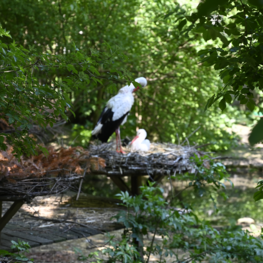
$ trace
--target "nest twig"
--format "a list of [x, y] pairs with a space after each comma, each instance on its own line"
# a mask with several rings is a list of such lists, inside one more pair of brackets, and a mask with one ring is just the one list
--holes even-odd
[[7, 151], [0, 151], [0, 197], [11, 195], [14, 197], [21, 196], [30, 197], [53, 194], [58, 194], [63, 192], [72, 187], [72, 184], [76, 181], [82, 181], [87, 171], [90, 172], [90, 169], [98, 169], [105, 166], [104, 159], [91, 157], [90, 156], [89, 152], [80, 147], [73, 147], [56, 149], [53, 147], [48, 147], [48, 152], [46, 155], [39, 151], [38, 155], [29, 157], [21, 157], [21, 159], [15, 158], [12, 153], [12, 147], [8, 145]]
[[186, 172], [195, 173], [196, 169], [196, 164], [190, 159], [195, 155], [200, 156], [204, 154], [194, 147], [177, 145], [169, 143], [164, 144], [152, 143], [151, 148], [149, 152], [132, 152], [130, 148], [124, 148], [125, 154], [116, 153], [114, 142], [98, 145], [91, 145], [89, 149], [90, 156], [103, 158], [105, 160], [106, 166], [99, 170], [91, 172], [95, 173], [104, 174], [111, 176], [141, 175], [168, 175], [181, 174]]
[[2, 181], [0, 187], [0, 196], [8, 195], [17, 196], [23, 196], [32, 197], [45, 195], [58, 194], [62, 193], [72, 187], [72, 183], [80, 180], [84, 177], [76, 174], [69, 174], [69, 175], [57, 177], [50, 177], [32, 178], [28, 178], [16, 181], [16, 183], [11, 183], [7, 181]]

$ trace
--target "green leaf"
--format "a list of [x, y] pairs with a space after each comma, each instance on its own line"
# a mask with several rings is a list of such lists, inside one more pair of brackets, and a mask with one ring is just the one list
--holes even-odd
[[255, 201], [259, 201], [259, 200], [263, 199], [263, 191], [258, 191], [254, 193], [253, 197]]
[[5, 250], [0, 250], [0, 255], [4, 255], [3, 256], [7, 255], [11, 255], [13, 254]]
[[224, 95], [224, 97], [225, 101], [229, 104], [231, 104], [232, 100], [232, 99], [231, 95], [227, 93], [227, 94]]
[[211, 35], [209, 30], [205, 30], [203, 33], [203, 37], [205, 41], [207, 41], [211, 39]]
[[210, 14], [212, 12], [217, 9], [220, 4], [221, 6], [227, 4], [228, 0], [205, 0], [201, 2], [200, 3], [197, 8], [198, 12], [199, 13], [197, 13], [199, 17], [202, 16], [206, 16]]
[[252, 130], [252, 131], [249, 136], [249, 142], [252, 146], [262, 141], [263, 141], [263, 118], [261, 118]]
[[73, 71], [74, 73], [78, 74], [78, 72], [72, 64], [68, 64], [67, 67], [67, 68], [69, 71]]
[[246, 104], [249, 110], [253, 111], [255, 107], [255, 103], [253, 99], [252, 101], [251, 98]]
[[214, 102], [215, 95], [214, 95], [210, 98], [209, 98], [206, 104], [205, 109], [206, 111]]
[[261, 78], [259, 79], [260, 89], [262, 89], [263, 91], [263, 78]]
[[226, 102], [224, 97], [219, 103], [219, 106], [222, 111], [226, 108]]
[[187, 21], [185, 18], [184, 20], [183, 20], [179, 23], [178, 27], [177, 27], [180, 32], [185, 25], [186, 25]]
[[214, 68], [217, 70], [224, 68], [229, 65], [228, 61], [226, 59], [220, 58], [216, 64], [215, 64]]
[[249, 4], [250, 2], [251, 4], [256, 6], [260, 8], [263, 8], [263, 0], [248, 0]]

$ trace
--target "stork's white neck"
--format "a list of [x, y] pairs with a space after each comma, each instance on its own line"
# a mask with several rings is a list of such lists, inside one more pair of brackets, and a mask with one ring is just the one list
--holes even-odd
[[141, 129], [137, 131], [137, 134], [135, 138], [136, 138], [134, 142], [134, 143], [139, 144], [143, 142], [147, 136], [147, 134], [145, 130], [143, 129]]
[[[132, 93], [136, 87], [131, 83], [130, 85], [127, 85], [120, 89], [119, 92], [119, 93], [123, 94], [128, 93]], [[144, 77], [140, 77], [140, 78], [135, 79], [136, 82], [140, 84], [141, 84], [142, 87], [145, 87], [147, 85], [147, 81]]]
[[130, 85], [124, 86], [124, 87], [120, 89], [118, 93], [123, 94], [132, 93], [135, 88], [136, 87], [132, 84]]
[[136, 141], [136, 142], [141, 143], [144, 141], [147, 135], [145, 134], [140, 134], [137, 140]]

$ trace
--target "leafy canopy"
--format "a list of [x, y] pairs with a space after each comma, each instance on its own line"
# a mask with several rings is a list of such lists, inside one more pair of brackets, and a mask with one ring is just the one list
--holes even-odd
[[[11, 33], [16, 42], [28, 49], [34, 45], [35, 54], [40, 55], [48, 51], [54, 56], [61, 55], [60, 60], [65, 61], [70, 65], [62, 69], [51, 70], [50, 66], [45, 72], [38, 71], [38, 76], [42, 82], [49, 86], [60, 79], [71, 89], [69, 93], [75, 115], [68, 114], [75, 130], [71, 142], [77, 144], [82, 143], [86, 145], [90, 138], [90, 133], [97, 121], [100, 113], [108, 99], [117, 93], [119, 88], [139, 76], [145, 76], [148, 80], [148, 87], [136, 95], [135, 103], [127, 122], [122, 130], [122, 136], [134, 136], [136, 127], [146, 128], [149, 138], [155, 140], [177, 143], [177, 133], [181, 142], [194, 130], [201, 127], [189, 140], [198, 144], [213, 142], [212, 150], [229, 149], [234, 138], [222, 129], [231, 125], [240, 113], [231, 107], [230, 113], [221, 114], [218, 109], [213, 109], [208, 112], [203, 112], [204, 105], [208, 98], [212, 96], [222, 84], [215, 71], [200, 66], [197, 53], [204, 44], [201, 36], [195, 33], [190, 33], [190, 38], [182, 32], [187, 24], [183, 18], [190, 15], [193, 10], [181, 6], [173, 1], [146, 1], [132, 0], [128, 2], [107, 0], [106, 1], [82, 0], [75, 1], [69, 0], [55, 2], [37, 1], [14, 1], [10, 3], [5, 1], [0, 2], [0, 21]], [[75, 47], [79, 49], [77, 53], [90, 58], [91, 54], [96, 62], [90, 70], [82, 70], [80, 66], [70, 61], [72, 53], [76, 53]], [[72, 82], [64, 80], [68, 75], [68, 71], [71, 71]], [[6, 43], [10, 43], [10, 39], [5, 39]], [[169, 10], [169, 15], [162, 15]]]
[[[215, 43], [203, 49], [198, 52], [203, 65], [209, 67], [213, 66], [215, 70], [219, 71], [219, 75], [224, 85], [219, 87], [207, 102], [206, 109], [210, 107], [218, 100], [221, 111], [225, 109], [227, 104], [231, 105], [234, 101], [238, 100], [242, 104], [246, 105], [247, 109], [252, 110], [258, 110], [256, 106], [261, 106], [261, 99], [256, 95], [259, 91], [263, 91], [262, 63], [263, 53], [263, 5], [262, 1], [252, 0], [241, 0], [237, 1], [229, 0], [205, 0], [198, 5], [197, 10], [190, 15], [182, 17], [180, 23], [182, 33], [187, 34], [191, 32], [200, 36], [208, 43]], [[261, 120], [253, 130], [249, 139], [250, 143], [253, 145], [263, 139], [263, 133], [259, 131], [262, 126]]]
[[[32, 154], [36, 155], [35, 144], [35, 138], [28, 136], [33, 127], [37, 126], [37, 129], [52, 127], [56, 122], [62, 118], [68, 120], [67, 111], [72, 112], [72, 103], [69, 96], [72, 91], [89, 84], [91, 88], [101, 82], [100, 78], [100, 74], [97, 69], [102, 62], [102, 57], [105, 66], [111, 58], [107, 52], [104, 57], [103, 52], [90, 52], [87, 56], [74, 45], [72, 47], [72, 52], [66, 56], [58, 54], [53, 54], [49, 51], [38, 54], [34, 48], [28, 49], [18, 45], [14, 42], [7, 44], [3, 42], [3, 37], [11, 38], [10, 34], [0, 27], [0, 58], [1, 62], [0, 71], [0, 105], [2, 121], [7, 122], [12, 129], [3, 133], [0, 136], [0, 148], [6, 150], [5, 137], [14, 147], [14, 151], [18, 157], [22, 154]], [[111, 69], [111, 75], [107, 77], [108, 79], [115, 78], [120, 76], [119, 71]], [[38, 146], [44, 151], [46, 151], [44, 147]], [[48, 79], [44, 78], [47, 76], [51, 77]]]

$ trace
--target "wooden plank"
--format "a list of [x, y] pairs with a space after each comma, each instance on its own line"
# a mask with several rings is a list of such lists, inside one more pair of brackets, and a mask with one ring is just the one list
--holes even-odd
[[57, 227], [47, 227], [50, 228], [46, 230], [49, 230], [55, 235], [63, 237], [67, 239], [67, 240], [74, 239], [78, 238], [78, 235], [66, 232], [63, 232], [63, 230]]
[[7, 234], [1, 233], [1, 245], [6, 246], [10, 248], [11, 248], [12, 243], [10, 242], [13, 240], [17, 242], [20, 240], [22, 240], [26, 242], [28, 242], [31, 247], [38, 246], [42, 245], [40, 243], [29, 240], [28, 240], [25, 238], [19, 238], [15, 236], [5, 235]]
[[74, 232], [78, 234], [79, 234], [80, 239], [82, 237], [86, 237], [98, 234], [101, 234], [101, 232], [96, 230], [90, 229], [83, 227], [72, 227], [70, 230], [70, 232]]
[[11, 219], [21, 207], [24, 203], [24, 201], [15, 201], [6, 212], [0, 220], [0, 232], [2, 231], [5, 226]]
[[[70, 234], [66, 236], [68, 237], [63, 236], [63, 237], [58, 235], [64, 235], [60, 233], [54, 234], [54, 230], [52, 229], [49, 230], [50, 227], [45, 228], [45, 230], [41, 228], [32, 229], [28, 228], [22, 226], [9, 223], [8, 223], [5, 228], [5, 229], [9, 230], [14, 231], [26, 232], [28, 234], [37, 236], [42, 237], [53, 240], [54, 242], [58, 242], [78, 237], [85, 237], [98, 234], [101, 234], [101, 231], [87, 227], [88, 228], [78, 226], [76, 227], [71, 228], [70, 230], [65, 233]], [[57, 230], [61, 230], [58, 227]], [[73, 237], [69, 235], [73, 235], [75, 237]]]
[[6, 229], [14, 231], [26, 232], [28, 234], [37, 236], [48, 239], [52, 240], [54, 242], [59, 242], [67, 240], [66, 238], [60, 236], [54, 235], [52, 231], [47, 231], [43, 229], [39, 228], [35, 229], [33, 229], [22, 227], [19, 225], [15, 225], [8, 223], [5, 228]]
[[74, 235], [77, 235], [78, 238], [82, 238], [87, 236], [91, 236], [90, 235], [86, 235], [79, 230], [78, 230], [75, 228], [70, 228], [70, 230], [66, 232]]
[[24, 232], [30, 231], [30, 228], [27, 228], [17, 224], [12, 224], [9, 222], [5, 227], [5, 229], [13, 230], [17, 231]]
[[96, 229], [88, 227], [85, 227], [77, 226], [76, 229], [82, 231], [82, 232], [87, 234], [88, 235], [94, 235], [101, 234], [102, 232]]
[[53, 243], [53, 241], [49, 239], [44, 238], [36, 236], [37, 235], [32, 235], [24, 233], [17, 231], [13, 231], [6, 229], [5, 228], [2, 232], [3, 234], [8, 235], [13, 237], [17, 237], [21, 239], [26, 239], [31, 241], [36, 242], [42, 245], [47, 244]]
[[[10, 247], [6, 246], [0, 244], [0, 250], [5, 250], [9, 251], [12, 249]], [[0, 262], [1, 262], [1, 261], [0, 260]]]
[[8, 252], [11, 248], [11, 247], [7, 245], [5, 240], [2, 240], [2, 236], [1, 238], [2, 234], [1, 232], [0, 235], [0, 249], [8, 250]]
[[68, 240], [64, 237], [58, 236], [51, 233], [53, 232], [47, 232], [37, 231], [33, 230], [33, 234], [43, 238], [51, 239], [54, 243], [59, 242], [65, 241]]
[[[38, 228], [38, 226], [32, 226], [32, 223], [27, 223], [27, 221], [21, 221], [25, 219], [23, 219], [20, 221], [12, 221], [7, 224], [14, 225], [18, 225], [24, 232], [24, 229], [31, 229], [29, 230], [36, 228]], [[42, 228], [43, 230], [46, 228]]]
[[[65, 238], [63, 239], [65, 240], [76, 239], [77, 237], [77, 235], [73, 235], [67, 232], [64, 233], [62, 229], [58, 226], [48, 226], [50, 227], [41, 228], [47, 233], [52, 233], [52, 235], [59, 237]], [[24, 222], [18, 222], [16, 223], [23, 226], [25, 225]], [[28, 224], [24, 227], [31, 227]]]

